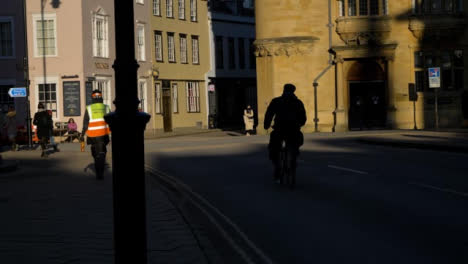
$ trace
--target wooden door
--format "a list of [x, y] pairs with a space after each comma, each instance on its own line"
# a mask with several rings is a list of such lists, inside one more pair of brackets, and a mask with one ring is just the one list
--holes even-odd
[[171, 90], [169, 89], [164, 89], [164, 87], [162, 91], [163, 99], [162, 97], [163, 109], [163, 118], [164, 132], [172, 132], [172, 115], [171, 96]]

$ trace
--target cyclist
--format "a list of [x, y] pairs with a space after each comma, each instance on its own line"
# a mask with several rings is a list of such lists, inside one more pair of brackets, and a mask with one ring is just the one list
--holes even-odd
[[92, 103], [86, 107], [83, 123], [83, 127], [80, 141], [83, 143], [85, 132], [87, 136], [87, 144], [91, 146], [92, 155], [95, 161], [96, 177], [98, 179], [103, 179], [106, 151], [106, 145], [110, 142], [109, 138], [110, 130], [108, 125], [104, 119], [105, 115], [110, 112], [110, 106], [103, 104], [103, 100], [101, 91], [95, 89], [92, 93]]
[[[273, 119], [274, 118], [273, 130], [270, 135], [270, 141], [268, 146], [269, 152], [269, 157], [274, 166], [274, 180], [278, 181], [280, 176], [279, 155], [281, 149], [282, 141], [284, 140], [287, 146], [293, 149], [293, 153], [296, 158], [299, 153], [299, 148], [303, 143], [303, 135], [300, 129], [306, 122], [306, 112], [302, 101], [297, 98], [294, 93], [297, 88], [292, 84], [285, 84], [282, 96], [274, 98], [269, 105], [265, 114], [264, 123], [264, 129], [267, 130], [270, 126]], [[293, 164], [292, 169], [295, 169], [296, 164]]]

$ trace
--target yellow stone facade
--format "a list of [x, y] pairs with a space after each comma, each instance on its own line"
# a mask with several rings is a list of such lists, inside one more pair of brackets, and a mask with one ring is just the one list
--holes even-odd
[[[210, 68], [207, 16], [208, 11], [206, 0], [185, 0], [184, 12], [179, 10], [179, 1], [163, 1], [155, 1], [160, 4], [157, 8], [154, 4], [151, 10], [151, 40], [153, 68], [153, 82], [152, 93], [155, 98], [152, 121], [156, 130], [171, 131], [178, 128], [196, 127], [207, 128], [206, 83], [206, 74]], [[171, 35], [173, 39], [174, 56], [170, 58], [169, 39]], [[198, 39], [198, 63], [194, 56], [194, 43]], [[196, 3], [196, 17], [193, 16], [192, 3]], [[172, 2], [172, 12], [168, 10], [168, 5]], [[181, 38], [185, 38], [185, 44], [181, 44]], [[187, 51], [184, 57], [182, 50]], [[181, 45], [185, 46], [185, 49], [181, 49]]]
[[[462, 110], [462, 93], [468, 89], [468, 72], [464, 69], [468, 64], [466, 15], [462, 7], [468, 7], [468, 1], [442, 1], [441, 9], [423, 11], [426, 7], [412, 6], [412, 1], [401, 0], [256, 0], [256, 39], [258, 106], [259, 123], [262, 124], [267, 105], [275, 97], [281, 95], [284, 83], [292, 83], [297, 86], [296, 95], [305, 103], [308, 119], [303, 131], [344, 131], [362, 126], [359, 122], [372, 120], [371, 128], [414, 129], [414, 113], [418, 129], [434, 127], [434, 91], [427, 86], [427, 67], [441, 67], [443, 88], [438, 90], [439, 127], [461, 127], [464, 121]], [[414, 83], [420, 89], [415, 107], [409, 99], [408, 83]], [[368, 104], [365, 113], [356, 111], [364, 98]], [[317, 112], [314, 103], [314, 81], [317, 86]], [[419, 65], [421, 58], [426, 65]], [[319, 119], [314, 123], [315, 113]], [[415, 0], [416, 5], [422, 1]]]

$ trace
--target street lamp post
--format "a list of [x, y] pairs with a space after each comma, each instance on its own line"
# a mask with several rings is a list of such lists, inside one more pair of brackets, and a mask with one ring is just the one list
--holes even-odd
[[138, 111], [137, 80], [137, 71], [139, 66], [135, 60], [134, 31], [134, 13], [133, 1], [114, 0], [116, 57], [113, 67], [115, 71], [115, 91], [116, 95], [114, 103], [116, 107], [116, 111], [104, 116], [112, 131], [112, 156], [114, 229], [115, 264], [129, 263], [147, 264], [146, 223], [146, 209], [144, 155], [144, 131], [151, 116], [146, 113]]
[[29, 74], [28, 51], [27, 28], [27, 23], [26, 0], [23, 0], [22, 5], [23, 3], [23, 12], [24, 34], [24, 56], [23, 61], [24, 79], [26, 90], [26, 111], [27, 109], [26, 125], [28, 140], [28, 149], [32, 149], [33, 148], [32, 141], [31, 120], [30, 97], [30, 83]]

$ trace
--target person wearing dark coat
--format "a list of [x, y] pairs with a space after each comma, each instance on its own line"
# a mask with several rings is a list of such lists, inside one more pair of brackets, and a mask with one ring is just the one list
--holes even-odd
[[37, 128], [37, 135], [40, 141], [40, 143], [42, 151], [41, 157], [47, 157], [48, 155], [46, 151], [47, 144], [50, 136], [50, 131], [53, 130], [53, 122], [52, 118], [45, 109], [44, 105], [40, 102], [38, 105], [38, 112], [36, 112], [34, 116], [33, 123]]
[[299, 148], [303, 143], [303, 135], [300, 130], [307, 120], [305, 108], [301, 100], [296, 97], [294, 93], [296, 88], [291, 84], [285, 84], [282, 96], [274, 98], [269, 105], [265, 114], [264, 123], [264, 128], [265, 130], [269, 129], [274, 118], [273, 130], [270, 135], [270, 141], [268, 146], [269, 152], [269, 157], [275, 168], [274, 178], [278, 181], [279, 175], [279, 157], [282, 141], [284, 140], [287, 146], [293, 147], [296, 157], [299, 153]]

